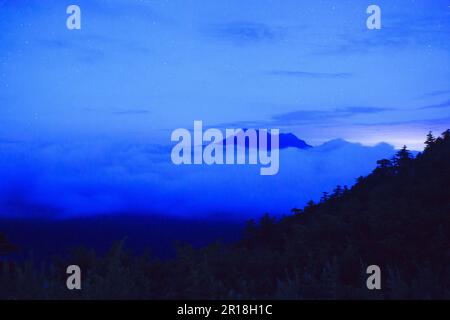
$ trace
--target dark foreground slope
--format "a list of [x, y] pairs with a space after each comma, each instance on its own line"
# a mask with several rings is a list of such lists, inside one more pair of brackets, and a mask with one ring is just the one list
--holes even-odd
[[[175, 242], [189, 243], [196, 248], [202, 247], [213, 241], [219, 240], [226, 243], [238, 240], [246, 223], [232, 220], [206, 219], [197, 219], [145, 214], [138, 215], [123, 213], [114, 215], [106, 215], [87, 217], [62, 219], [64, 220], [45, 218], [0, 218], [0, 230], [8, 236], [7, 240], [17, 246], [13, 257], [22, 259], [32, 256], [35, 261], [39, 262], [53, 256], [66, 255], [73, 247], [86, 246], [100, 254], [107, 252], [113, 243], [119, 239], [126, 239], [127, 248], [135, 254], [147, 252], [164, 260], [176, 257]], [[0, 239], [0, 256], [2, 251], [1, 238]]]
[[[0, 277], [0, 297], [7, 298], [39, 297], [50, 298], [272, 298], [288, 299], [309, 298], [450, 298], [450, 130], [437, 139], [428, 137], [426, 150], [413, 159], [405, 147], [394, 159], [381, 161], [373, 173], [357, 182], [351, 189], [337, 187], [333, 194], [325, 194], [319, 204], [311, 203], [303, 210], [294, 210], [293, 214], [277, 221], [266, 214], [259, 223], [250, 222], [241, 241], [232, 245], [213, 244], [201, 250], [194, 250], [189, 246], [178, 247], [178, 258], [164, 262], [146, 257], [138, 257], [125, 253], [122, 243], [118, 243], [106, 255], [98, 256], [88, 249], [80, 249], [67, 259], [57, 259], [38, 269], [30, 263], [15, 264], [8, 268], [3, 267]], [[65, 287], [65, 267], [69, 264], [79, 264], [83, 271], [83, 290], [70, 293]], [[382, 290], [369, 291], [366, 286], [366, 267], [377, 264], [381, 269]]]

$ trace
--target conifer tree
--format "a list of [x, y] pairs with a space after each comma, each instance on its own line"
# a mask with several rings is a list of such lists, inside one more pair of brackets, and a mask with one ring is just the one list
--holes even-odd
[[442, 133], [442, 136], [443, 140], [448, 142], [449, 140], [450, 142], [450, 129], [448, 129]]
[[393, 162], [395, 167], [400, 168], [402, 168], [408, 165], [412, 159], [412, 157], [411, 153], [407, 148], [405, 144], [402, 149], [398, 151], [394, 157]]
[[435, 144], [436, 140], [433, 135], [431, 131], [427, 134], [427, 138], [425, 142], [425, 150], [428, 150]]

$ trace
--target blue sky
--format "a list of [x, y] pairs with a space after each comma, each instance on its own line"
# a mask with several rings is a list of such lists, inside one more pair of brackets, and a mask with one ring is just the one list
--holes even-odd
[[[170, 132], [179, 127], [191, 128], [194, 120], [201, 120], [210, 127], [231, 127], [277, 128], [294, 133], [311, 144], [319, 144], [335, 137], [370, 145], [383, 141], [399, 146], [405, 144], [415, 149], [421, 148], [424, 136], [430, 129], [439, 133], [450, 126], [450, 0], [344, 1], [257, 0], [203, 1], [136, 1], [132, 0], [26, 1], [0, 0], [0, 141], [81, 141], [97, 139], [107, 141], [148, 141], [170, 145]], [[366, 29], [366, 7], [371, 4], [380, 5], [382, 12], [382, 30]], [[71, 4], [79, 4], [82, 14], [82, 30], [66, 29], [66, 7]]]

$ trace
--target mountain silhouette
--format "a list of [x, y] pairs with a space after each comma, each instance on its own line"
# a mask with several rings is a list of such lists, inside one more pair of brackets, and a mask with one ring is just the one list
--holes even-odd
[[[308, 149], [313, 147], [308, 144], [303, 140], [299, 139], [297, 136], [292, 133], [279, 133], [279, 149], [295, 148], [300, 149]], [[228, 137], [222, 141], [224, 145], [235, 144], [233, 145], [238, 146], [238, 140], [234, 137]], [[271, 135], [270, 130], [268, 133], [267, 131], [268, 150], [271, 150]], [[257, 146], [259, 150], [259, 130], [255, 130], [258, 138]], [[246, 139], [245, 146], [248, 147], [248, 142]], [[243, 129], [242, 132], [247, 132], [248, 129]]]

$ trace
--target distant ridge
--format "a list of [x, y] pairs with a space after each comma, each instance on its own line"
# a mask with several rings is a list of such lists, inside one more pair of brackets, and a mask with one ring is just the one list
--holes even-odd
[[299, 139], [298, 137], [291, 133], [281, 133], [280, 136], [280, 144], [279, 148], [281, 149], [290, 148], [307, 149], [312, 148], [312, 146], [308, 144], [303, 140]]
[[[308, 149], [313, 147], [308, 144], [303, 140], [299, 139], [298, 137], [291, 133], [279, 133], [279, 149], [295, 148], [300, 149]], [[237, 145], [238, 144], [237, 139], [233, 139], [229, 137], [223, 140], [224, 145], [232, 144]], [[271, 135], [268, 131], [268, 149], [271, 150], [271, 143], [270, 145]], [[258, 136], [259, 134], [259, 130], [255, 130]], [[243, 129], [244, 133], [249, 129]], [[248, 141], [246, 141], [246, 146], [248, 146]], [[259, 139], [258, 141], [258, 149], [259, 147]]]

